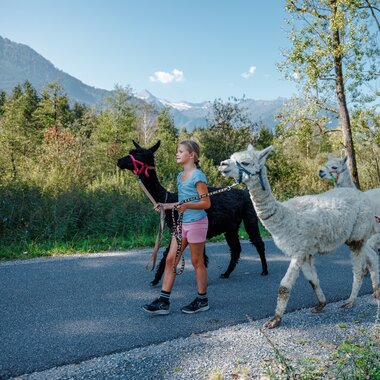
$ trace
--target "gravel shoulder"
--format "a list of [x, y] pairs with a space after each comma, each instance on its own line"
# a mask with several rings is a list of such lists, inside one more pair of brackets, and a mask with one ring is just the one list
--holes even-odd
[[[30, 374], [26, 374], [13, 379], [37, 380], [46, 379], [140, 379], [265, 379], [264, 366], [276, 366], [275, 354], [270, 342], [296, 367], [300, 368], [300, 363], [311, 362], [318, 367], [328, 364], [333, 353], [343, 339], [353, 337], [358, 340], [363, 331], [375, 333], [374, 329], [378, 329], [379, 301], [374, 299], [369, 294], [358, 298], [356, 305], [348, 310], [340, 308], [341, 302], [328, 304], [323, 314], [312, 314], [308, 308], [285, 315], [281, 326], [273, 330], [265, 330], [265, 337], [261, 327], [266, 320], [252, 321], [221, 329], [161, 343], [89, 360], [81, 363], [68, 365]], [[163, 324], [167, 317], [162, 317]]]

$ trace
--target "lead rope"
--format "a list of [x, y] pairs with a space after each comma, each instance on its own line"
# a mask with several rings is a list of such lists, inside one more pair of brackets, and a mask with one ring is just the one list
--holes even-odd
[[[146, 265], [146, 270], [148, 270], [153, 271], [155, 267], [156, 264], [157, 256], [160, 246], [162, 238], [163, 231], [165, 226], [165, 212], [161, 207], [160, 209], [160, 220], [159, 229], [156, 238], [155, 244], [152, 255], [150, 259]], [[158, 204], [157, 203], [146, 188], [142, 182], [140, 178], [137, 178], [138, 182], [140, 186], [152, 203], [154, 207]], [[150, 262], [151, 264], [151, 269], [149, 269]], [[167, 191], [166, 193], [166, 197], [167, 199]]]
[[[172, 210], [173, 231], [173, 235], [176, 239], [177, 245], [177, 249], [174, 263], [173, 267], [173, 271], [176, 275], [180, 275], [184, 272], [185, 266], [185, 260], [182, 254], [182, 225], [183, 213], [178, 211], [178, 207], [183, 204], [191, 202], [195, 200], [199, 200], [216, 194], [231, 190], [231, 189], [239, 184], [237, 181], [235, 184], [216, 190], [210, 193], [203, 194], [180, 201]], [[181, 267], [177, 272], [177, 268], [179, 256], [182, 258]], [[175, 213], [176, 209], [178, 212], [178, 221], [175, 220]]]
[[[176, 239], [177, 243], [177, 250], [173, 268], [173, 272], [178, 275], [182, 274], [184, 272], [185, 262], [183, 255], [181, 256], [182, 260], [181, 267], [178, 273], [176, 269], [178, 257], [181, 255], [182, 241], [182, 225], [183, 213], [179, 212], [178, 221], [175, 220], [175, 212], [180, 205], [207, 197], [230, 190], [241, 183], [241, 172], [246, 170], [239, 169], [239, 180], [233, 184], [206, 194], [199, 195], [179, 202], [176, 207], [172, 209], [173, 235]], [[148, 270], [149, 265], [152, 261], [152, 266], [150, 271], [153, 271], [155, 267], [158, 251], [159, 250], [162, 238], [162, 234], [165, 226], [165, 212], [163, 208], [160, 208], [160, 221], [159, 230], [157, 235], [153, 252], [151, 257], [145, 268]], [[158, 204], [148, 191], [139, 177], [137, 177], [138, 183], [155, 208]], [[262, 181], [260, 172], [260, 181]], [[167, 191], [166, 193], [166, 199], [167, 197]]]

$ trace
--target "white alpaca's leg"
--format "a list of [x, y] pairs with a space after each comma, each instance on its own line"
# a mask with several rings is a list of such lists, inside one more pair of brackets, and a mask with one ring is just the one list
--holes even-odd
[[366, 244], [376, 252], [380, 249], [380, 233], [376, 233], [368, 240]]
[[326, 298], [321, 288], [315, 266], [314, 261], [314, 257], [309, 256], [302, 265], [301, 269], [306, 279], [308, 280], [312, 287], [318, 300], [318, 305], [313, 308], [312, 311], [318, 313], [322, 312], [326, 304]]
[[[380, 297], [379, 280], [379, 257], [377, 253], [378, 240], [380, 236], [380, 234], [376, 234], [368, 240], [364, 248], [365, 252], [366, 263], [368, 268], [370, 272], [371, 280], [373, 291], [373, 295], [376, 299]], [[374, 249], [375, 246], [376, 252]]]
[[341, 307], [348, 308], [352, 307], [356, 299], [362, 284], [363, 279], [364, 275], [365, 251], [364, 246], [359, 249], [355, 250], [351, 248], [351, 254], [353, 270], [353, 281], [351, 294], [349, 298]]
[[280, 324], [283, 315], [287, 305], [290, 295], [292, 289], [298, 276], [301, 265], [298, 259], [294, 258], [291, 261], [287, 271], [285, 275], [281, 281], [280, 286], [278, 292], [277, 304], [274, 318], [268, 321], [264, 325], [264, 327], [269, 328], [273, 328]]

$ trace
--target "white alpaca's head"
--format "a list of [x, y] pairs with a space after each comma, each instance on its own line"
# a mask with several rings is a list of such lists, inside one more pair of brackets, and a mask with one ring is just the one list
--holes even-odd
[[329, 157], [324, 167], [320, 168], [318, 172], [319, 177], [323, 179], [331, 180], [335, 182], [337, 182], [337, 180], [341, 174], [347, 170], [348, 170], [347, 163], [347, 156], [346, 156], [342, 159], [341, 159], [334, 157]]
[[247, 150], [239, 152], [233, 153], [229, 159], [222, 161], [218, 169], [225, 176], [234, 178], [238, 182], [248, 182], [253, 176], [258, 175], [261, 171], [261, 169], [265, 166], [266, 160], [269, 154], [274, 148], [270, 146], [260, 151], [255, 150], [253, 146], [249, 143]]

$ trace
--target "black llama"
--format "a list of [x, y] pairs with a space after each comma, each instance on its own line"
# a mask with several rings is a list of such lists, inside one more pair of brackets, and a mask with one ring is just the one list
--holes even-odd
[[[238, 262], [241, 251], [241, 247], [238, 234], [238, 230], [242, 220], [251, 242], [256, 248], [260, 256], [262, 267], [262, 271], [261, 275], [267, 275], [268, 273], [265, 255], [265, 246], [260, 234], [258, 224], [258, 219], [250, 198], [248, 190], [242, 190], [234, 188], [229, 191], [213, 195], [211, 199], [211, 206], [207, 211], [209, 222], [209, 227], [207, 235], [208, 239], [223, 233], [225, 234], [226, 241], [230, 248], [231, 256], [230, 262], [225, 273], [221, 274], [221, 278], [228, 278]], [[117, 164], [120, 169], [127, 169], [135, 173], [139, 173], [139, 177], [149, 192], [156, 201], [162, 203], [171, 203], [179, 201], [177, 193], [170, 193], [159, 182], [155, 169], [154, 154], [160, 145], [160, 140], [152, 147], [148, 149], [143, 148], [133, 140], [136, 149], [130, 151], [129, 155], [119, 159]], [[158, 284], [163, 274], [165, 267], [165, 262], [170, 244], [166, 249], [156, 271], [155, 278], [150, 284], [154, 286]], [[172, 225], [171, 211], [166, 211], [166, 216], [165, 221], [171, 231]], [[208, 187], [209, 192], [216, 190], [218, 188], [212, 187]], [[205, 261], [207, 264], [207, 257], [205, 254]]]

